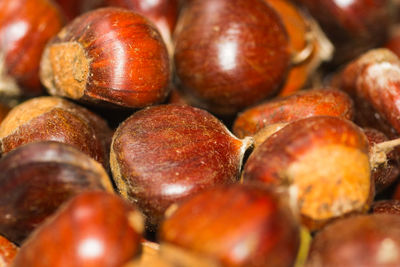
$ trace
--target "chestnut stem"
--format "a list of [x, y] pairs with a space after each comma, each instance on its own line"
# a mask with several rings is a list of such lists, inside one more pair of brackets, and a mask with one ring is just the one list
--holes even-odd
[[386, 164], [387, 162], [387, 154], [391, 152], [395, 147], [400, 145], [400, 138], [380, 143], [374, 145], [371, 150], [370, 155], [370, 164], [372, 169], [376, 168], [377, 167], [382, 164]]

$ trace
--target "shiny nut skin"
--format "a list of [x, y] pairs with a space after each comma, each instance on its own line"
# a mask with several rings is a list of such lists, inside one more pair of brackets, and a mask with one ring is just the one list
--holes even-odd
[[61, 143], [48, 141], [33, 143], [17, 148], [0, 159], [0, 233], [13, 242], [19, 244], [39, 225], [63, 203], [72, 197], [82, 192], [90, 190], [102, 190], [113, 191], [111, 181], [107, 174], [100, 164], [86, 155], [72, 147]]
[[342, 266], [354, 267], [359, 266], [371, 267], [376, 266], [399, 266], [400, 262], [399, 247], [400, 249], [400, 216], [387, 214], [376, 214], [372, 215], [363, 215], [351, 217], [339, 220], [329, 225], [317, 234], [312, 242], [308, 262], [305, 267], [327, 266], [325, 267]]
[[108, 152], [112, 134], [111, 130], [103, 119], [86, 109], [74, 103], [58, 97], [37, 97], [24, 102], [12, 109], [0, 125], [0, 135], [1, 153], [5, 154], [21, 145], [34, 142], [47, 140], [56, 141], [72, 145], [101, 163], [107, 168], [108, 166]]
[[257, 181], [278, 187], [291, 188], [297, 192], [297, 204], [302, 216], [302, 222], [311, 230], [316, 230], [329, 221], [348, 213], [367, 210], [372, 200], [374, 189], [371, 179], [367, 138], [360, 128], [351, 122], [342, 118], [329, 116], [316, 116], [292, 122], [268, 138], [251, 154], [244, 167], [243, 176], [244, 181]]
[[188, 251], [197, 253], [201, 256], [215, 258], [224, 266], [293, 266], [299, 245], [299, 226], [288, 205], [283, 195], [279, 195], [276, 191], [261, 185], [245, 185], [237, 184], [229, 186], [222, 186], [207, 190], [194, 196], [180, 205], [174, 213], [163, 222], [160, 231], [161, 247], [165, 243], [174, 245]]
[[[104, 0], [104, 3], [109, 6], [114, 6], [119, 7], [126, 8], [144, 16], [150, 20], [156, 25], [162, 36], [168, 48], [172, 49], [172, 33], [173, 33], [175, 28], [178, 16], [178, 0], [160, 0], [156, 1], [150, 0]], [[171, 51], [171, 56], [173, 52], [172, 50]]]
[[178, 81], [181, 88], [190, 98], [191, 103], [215, 113], [223, 115], [233, 114], [242, 109], [277, 93], [279, 85], [283, 82], [289, 67], [289, 42], [287, 34], [280, 18], [275, 11], [262, 0], [192, 0], [185, 4], [180, 14], [174, 36], [175, 46], [175, 52], [174, 59]]
[[147, 217], [148, 221], [151, 225], [157, 225], [167, 207], [176, 202], [205, 189], [220, 184], [229, 184], [237, 181], [245, 148], [249, 145], [247, 140], [240, 140], [233, 136], [221, 122], [206, 111], [188, 106], [171, 104], [151, 107], [136, 112], [119, 126], [113, 137], [110, 160], [111, 170], [118, 189], [123, 196], [138, 205]]
[[170, 66], [167, 50], [159, 33], [153, 25], [142, 16], [125, 9], [111, 8], [98, 9], [81, 15], [71, 22], [54, 38], [47, 45], [41, 61], [41, 80], [51, 95], [56, 95], [94, 104], [104, 104], [112, 106], [135, 108], [140, 108], [163, 101], [169, 92]]
[[322, 88], [299, 92], [288, 97], [278, 98], [259, 104], [246, 110], [239, 114], [234, 123], [233, 128], [233, 132], [240, 138], [253, 135], [266, 126], [276, 123], [285, 123], [313, 116], [325, 115], [341, 117], [347, 119], [352, 119], [354, 111], [352, 100], [348, 95], [333, 88]]
[[0, 65], [4, 64], [6, 73], [14, 79], [22, 91], [20, 93], [24, 95], [37, 95], [43, 92], [39, 78], [39, 66], [42, 53], [47, 42], [60, 31], [64, 23], [63, 17], [57, 6], [50, 0], [15, 0], [9, 1], [5, 0], [0, 2], [0, 60], [4, 60]]
[[70, 201], [33, 233], [23, 245], [11, 266], [16, 267], [22, 266], [41, 267], [65, 267], [69, 266], [84, 267], [94, 266], [115, 267], [120, 267], [138, 254], [141, 248], [140, 244], [143, 227], [142, 216], [135, 207], [127, 203], [116, 195], [104, 192], [87, 192], [79, 195]]

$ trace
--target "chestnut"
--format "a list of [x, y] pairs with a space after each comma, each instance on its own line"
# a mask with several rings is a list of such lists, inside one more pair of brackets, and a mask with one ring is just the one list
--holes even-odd
[[320, 88], [307, 91], [302, 91], [286, 97], [266, 101], [253, 107], [247, 109], [239, 114], [234, 122], [233, 131], [240, 138], [253, 135], [266, 126], [276, 123], [286, 123], [313, 116], [323, 115], [336, 116], [352, 120], [354, 111], [353, 102], [347, 94], [332, 88]]
[[63, 15], [55, 4], [50, 0], [14, 0], [10, 1], [0, 1], [0, 94], [6, 97], [16, 97], [21, 95], [28, 96], [41, 94], [43, 92], [39, 78], [39, 65], [42, 53], [47, 42], [60, 31], [64, 23]]
[[40, 74], [41, 80], [51, 95], [61, 96], [88, 103], [131, 108], [139, 108], [162, 102], [166, 97], [169, 91], [170, 73], [170, 65], [167, 50], [161, 36], [153, 25], [142, 16], [125, 9], [115, 8], [101, 8], [84, 14], [78, 17], [62, 29], [60, 33], [47, 44], [42, 56]]
[[372, 201], [374, 190], [373, 182], [371, 178], [367, 138], [361, 129], [350, 121], [342, 118], [330, 116], [315, 116], [293, 122], [282, 128], [263, 142], [250, 156], [244, 166], [243, 175], [244, 182], [255, 181], [262, 182], [280, 188], [287, 188], [297, 194], [297, 204], [301, 214], [303, 224], [311, 230], [316, 230], [329, 221], [336, 218], [352, 212], [362, 212], [368, 210], [369, 205]]
[[299, 224], [288, 203], [287, 196], [263, 185], [238, 184], [215, 187], [202, 192], [181, 203], [169, 217], [162, 223], [159, 234], [161, 242], [161, 252], [164, 246], [173, 246], [192, 253], [204, 258], [214, 259], [223, 266], [293, 266], [299, 247]]
[[252, 143], [249, 138], [242, 140], [235, 138], [218, 119], [206, 111], [186, 105], [169, 104], [145, 108], [135, 113], [122, 123], [115, 132], [112, 141], [110, 157], [110, 163], [114, 181], [121, 195], [138, 205], [147, 218], [149, 229], [153, 230], [158, 224], [168, 206], [185, 198], [195, 193], [219, 184], [229, 184], [237, 182], [243, 156], [246, 149]]
[[262, 0], [192, 0], [186, 2], [179, 17], [174, 36], [175, 45], [174, 64], [175, 62], [177, 83], [192, 104], [210, 111], [219, 115], [231, 115], [242, 109], [258, 102], [277, 93], [286, 76], [290, 63], [289, 39], [280, 17], [273, 9]]
[[317, 234], [312, 242], [308, 261], [306, 265], [308, 267], [327, 266], [325, 267], [342, 266], [354, 267], [359, 266], [369, 267], [376, 266], [400, 266], [400, 257], [399, 253], [400, 247], [400, 216], [388, 214], [374, 214], [372, 215], [363, 215], [355, 216], [339, 220], [329, 225]]
[[15, 149], [0, 159], [0, 233], [13, 242], [19, 244], [39, 225], [63, 203], [80, 192], [91, 190], [100, 190], [113, 191], [111, 181], [103, 167], [97, 162], [81, 152], [68, 145], [56, 142], [47, 141], [28, 144]]
[[15, 267], [22, 266], [40, 267], [69, 266], [99, 266], [120, 267], [139, 254], [141, 249], [141, 236], [143, 229], [143, 218], [139, 211], [132, 205], [127, 203], [116, 195], [104, 192], [86, 192], [75, 197], [62, 207], [50, 218], [35, 231], [21, 247], [11, 266]]
[[101, 163], [106, 169], [108, 166], [108, 155], [112, 132], [105, 121], [100, 117], [86, 109], [74, 103], [58, 97], [44, 97], [32, 98], [18, 105], [11, 110], [0, 125], [0, 153], [5, 154], [21, 145], [33, 142], [47, 140], [58, 141], [72, 145]]
[[126, 8], [130, 10], [140, 14], [146, 17], [154, 23], [157, 27], [161, 34], [171, 56], [173, 55], [172, 34], [174, 31], [178, 16], [178, 0], [160, 0], [156, 1], [150, 0], [103, 0], [106, 5], [119, 7]]
[[14, 244], [4, 237], [0, 235], [0, 266], [1, 266], [5, 267], [10, 265], [16, 255], [18, 251], [18, 247]]
[[375, 128], [385, 133], [390, 139], [398, 136], [400, 132], [400, 122], [398, 118], [400, 115], [400, 108], [397, 104], [400, 97], [399, 91], [400, 81], [399, 77], [400, 73], [400, 61], [398, 57], [387, 49], [374, 49], [362, 55], [358, 58], [348, 64], [340, 74], [335, 78], [333, 83], [343, 90], [347, 92], [354, 98], [356, 110], [356, 122], [363, 127], [370, 127]]

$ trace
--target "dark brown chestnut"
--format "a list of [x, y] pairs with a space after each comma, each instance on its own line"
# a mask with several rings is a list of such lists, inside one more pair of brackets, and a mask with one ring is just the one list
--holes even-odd
[[163, 101], [169, 92], [170, 72], [170, 65], [167, 50], [161, 36], [153, 25], [142, 16], [125, 9], [115, 8], [102, 8], [84, 14], [72, 21], [54, 38], [48, 43], [42, 57], [40, 74], [41, 80], [51, 95], [63, 96], [77, 100], [94, 104], [105, 104], [133, 108], [140, 108]]
[[180, 15], [174, 36], [175, 46], [175, 52], [174, 59], [179, 86], [185, 93], [192, 104], [222, 115], [232, 114], [277, 93], [279, 86], [284, 80], [290, 64], [290, 56], [288, 36], [280, 18], [274, 10], [262, 0], [192, 0], [185, 3]]
[[297, 202], [304, 224], [312, 230], [316, 230], [330, 220], [348, 213], [362, 211], [367, 211], [372, 200], [374, 191], [373, 182], [371, 178], [367, 138], [360, 128], [346, 119], [330, 116], [316, 116], [292, 122], [268, 138], [251, 154], [244, 167], [243, 176], [244, 181], [258, 181], [278, 187], [288, 188], [297, 195]]
[[219, 184], [228, 184], [236, 182], [238, 178], [242, 160], [245, 150], [251, 143], [250, 139], [240, 140], [233, 136], [219, 120], [206, 111], [185, 105], [175, 105], [171, 104], [146, 108], [135, 113], [120, 125], [113, 136], [111, 150], [110, 163], [113, 176], [119, 191], [124, 197], [137, 204], [146, 216], [150, 225], [157, 225], [168, 206], [197, 192]]
[[72, 266], [97, 266], [120, 267], [134, 257], [138, 255], [141, 249], [141, 234], [144, 228], [142, 215], [134, 206], [127, 203], [116, 195], [104, 192], [86, 192], [77, 196], [67, 203], [33, 233], [23, 245], [11, 266], [16, 267], [24, 266], [39, 267]]
[[287, 199], [283, 193], [279, 194], [272, 189], [261, 185], [245, 185], [238, 184], [234, 185], [216, 187], [202, 192], [182, 203], [162, 224], [160, 229], [161, 251], [164, 245], [172, 245], [189, 252], [196, 253], [199, 257], [215, 259], [223, 266], [293, 266], [299, 246], [299, 224], [296, 218], [292, 213]]
[[339, 220], [329, 225], [317, 234], [312, 243], [308, 261], [305, 267], [333, 267], [340, 266], [355, 267], [362, 266], [366, 267], [385, 266], [400, 266], [400, 216], [396, 215], [382, 214], [375, 214], [373, 215], [361, 215]]
[[24, 102], [12, 109], [0, 125], [0, 153], [5, 154], [21, 145], [33, 142], [47, 140], [58, 141], [72, 145], [101, 163], [108, 169], [108, 159], [109, 147], [111, 140], [112, 132], [103, 119], [86, 109], [74, 103], [58, 97], [37, 97]]
[[57, 6], [50, 0], [13, 0], [11, 1], [0, 1], [0, 94], [7, 97], [13, 97], [23, 95], [37, 95], [43, 92], [39, 78], [39, 65], [42, 53], [47, 42], [60, 31], [64, 23], [63, 17]]
[[234, 123], [233, 128], [233, 132], [240, 138], [253, 135], [266, 126], [277, 123], [286, 123], [313, 116], [325, 115], [330, 116], [336, 116], [352, 120], [354, 111], [353, 102], [348, 95], [333, 88], [322, 88], [299, 92], [287, 97], [270, 100], [250, 108], [239, 114]]
[[35, 228], [40, 224], [64, 202], [81, 192], [91, 190], [102, 190], [113, 191], [111, 181], [104, 169], [99, 163], [69, 145], [50, 141], [27, 144], [12, 151], [0, 159], [0, 233], [13, 242], [20, 244], [29, 234]]

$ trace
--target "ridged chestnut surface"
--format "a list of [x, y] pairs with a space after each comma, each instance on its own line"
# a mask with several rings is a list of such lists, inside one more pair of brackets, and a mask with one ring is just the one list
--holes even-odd
[[102, 8], [83, 14], [70, 23], [54, 38], [47, 45], [41, 61], [41, 80], [50, 94], [61, 96], [92, 103], [107, 103], [111, 105], [134, 108], [139, 108], [163, 101], [168, 94], [170, 77], [170, 69], [168, 53], [162, 38], [154, 26], [142, 16], [125, 9], [113, 8]]
[[0, 233], [13, 242], [20, 244], [29, 234], [35, 228], [40, 224], [64, 202], [81, 192], [91, 190], [102, 190], [113, 191], [111, 180], [101, 165], [93, 159], [72, 147], [58, 142], [39, 142], [22, 146], [4, 156], [0, 161]]
[[248, 109], [239, 114], [234, 123], [233, 128], [233, 132], [240, 138], [253, 135], [266, 126], [277, 123], [285, 123], [313, 116], [325, 115], [341, 117], [347, 119], [352, 119], [354, 113], [352, 100], [348, 95], [332, 88], [316, 89], [306, 91], [302, 91], [287, 97], [274, 99], [255, 106]]
[[332, 61], [338, 64], [342, 64], [367, 51], [368, 50], [383, 44], [388, 36], [393, 14], [392, 4], [392, 0], [353, 0], [349, 1], [335, 0], [295, 0], [307, 8], [311, 15], [315, 17], [329, 38], [335, 46], [335, 53]]
[[34, 142], [47, 140], [56, 141], [72, 145], [101, 163], [107, 168], [109, 166], [108, 161], [108, 154], [112, 133], [106, 122], [100, 117], [86, 109], [76, 104], [59, 97], [39, 97], [28, 100], [13, 108], [7, 115], [0, 126], [0, 150], [2, 154], [5, 154], [21, 145]]
[[293, 266], [299, 246], [299, 224], [291, 211], [286, 198], [270, 188], [258, 185], [239, 185], [223, 186], [207, 190], [194, 196], [180, 205], [173, 214], [163, 222], [160, 230], [161, 248], [164, 243], [173, 245], [188, 251], [196, 253], [201, 257], [207, 257], [216, 259], [224, 266]]
[[142, 216], [138, 210], [116, 195], [103, 192], [87, 192], [79, 195], [70, 201], [33, 233], [23, 245], [11, 266], [16, 267], [28, 266], [35, 267], [63, 267], [71, 266], [80, 267], [99, 266], [110, 267], [121, 267], [140, 252], [141, 234], [144, 228]]
[[391, 214], [400, 215], [400, 200], [398, 199], [391, 199], [389, 200], [382, 200], [374, 202], [371, 208], [371, 211], [374, 213], [378, 213]]
[[170, 104], [146, 108], [135, 113], [120, 125], [114, 134], [111, 149], [110, 163], [113, 176], [119, 191], [126, 198], [137, 204], [148, 218], [150, 224], [157, 224], [162, 217], [164, 212], [169, 205], [197, 192], [216, 185], [236, 182], [239, 175], [242, 160], [246, 147], [251, 143], [248, 139], [240, 140], [233, 136], [221, 122], [206, 111], [188, 106]]
[[291, 123], [271, 136], [254, 151], [250, 156], [244, 167], [243, 181], [257, 181], [281, 187], [288, 187], [298, 194], [297, 200], [299, 209], [303, 219], [303, 223], [311, 229], [316, 229], [329, 220], [354, 211], [366, 211], [373, 197], [373, 184], [371, 180], [367, 138], [360, 128], [351, 122], [342, 118], [327, 116], [317, 116], [296, 121]]
[[179, 17], [175, 33], [175, 54], [174, 59], [177, 77], [181, 87], [194, 104], [216, 113], [225, 115], [234, 113], [248, 106], [256, 103], [277, 92], [279, 85], [283, 82], [289, 66], [289, 43], [287, 34], [280, 18], [274, 10], [262, 0], [191, 0], [186, 3]]
[[160, 0], [156, 1], [152, 0], [104, 0], [104, 3], [109, 6], [115, 6], [129, 9], [142, 15], [146, 17], [152, 21], [156, 25], [162, 36], [164, 41], [168, 48], [172, 56], [173, 53], [172, 40], [172, 34], [174, 31], [178, 16], [178, 4], [179, 0]]
[[322, 266], [331, 267], [341, 266], [354, 267], [363, 266], [367, 267], [384, 266], [400, 266], [400, 215], [378, 214], [373, 215], [365, 215], [352, 217], [340, 220], [326, 227], [316, 235], [311, 245], [307, 267], [318, 267]]
[[[50, 0], [11, 0], [13, 1], [1, 0], [0, 6], [0, 93], [4, 93], [30, 95], [36, 95], [42, 93], [42, 89], [39, 78], [39, 66], [41, 55], [47, 42], [60, 31], [64, 23], [63, 17], [57, 6]], [[12, 88], [17, 91], [12, 93]]]

